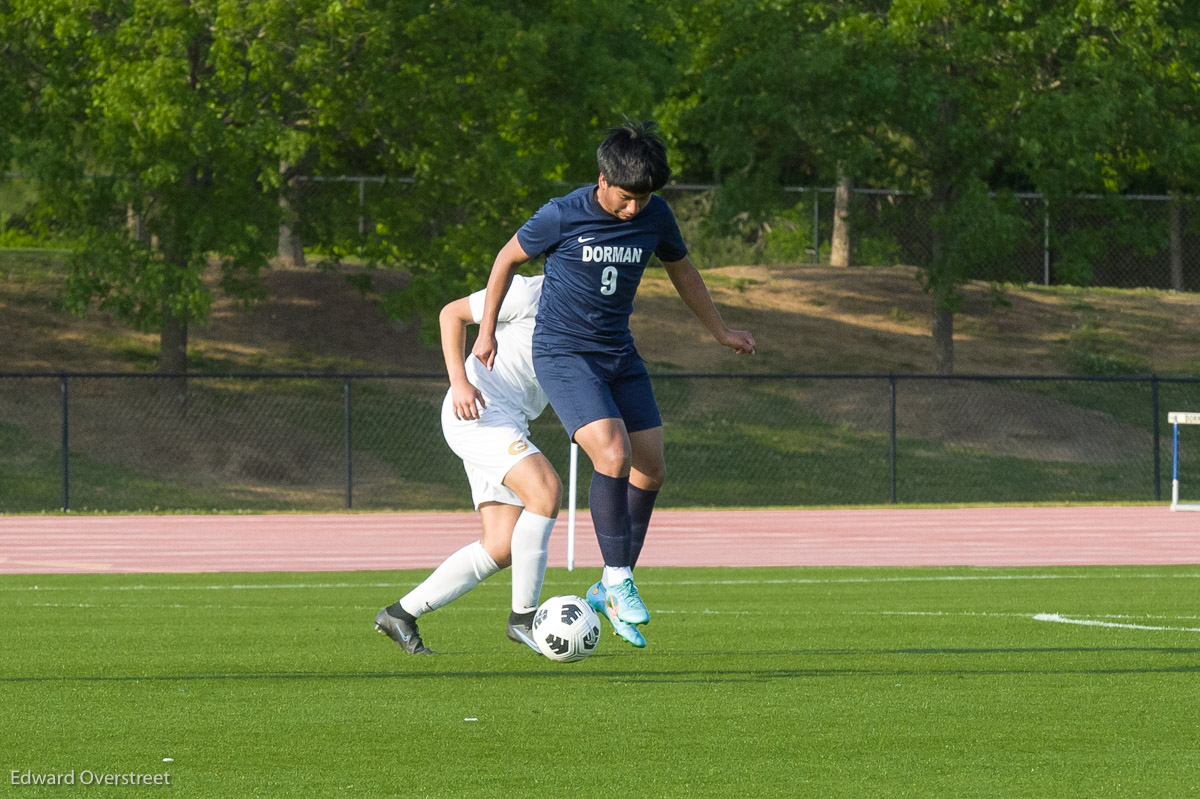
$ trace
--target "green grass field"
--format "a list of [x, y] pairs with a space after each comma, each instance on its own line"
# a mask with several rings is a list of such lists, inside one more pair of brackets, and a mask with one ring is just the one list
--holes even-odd
[[[639, 583], [654, 614], [645, 651], [634, 650], [606, 633], [595, 656], [576, 664], [553, 664], [504, 638], [509, 579], [503, 574], [422, 622], [422, 633], [440, 656], [414, 659], [371, 629], [374, 612], [406, 592], [426, 572], [0, 577], [4, 640], [0, 662], [0, 733], [4, 777], [19, 796], [78, 796], [82, 787], [19, 785], [24, 775], [170, 773], [171, 787], [96, 789], [106, 796], [162, 792], [188, 797], [375, 796], [483, 797], [568, 796], [703, 797], [1193, 797], [1200, 779], [1200, 617], [1196, 566], [1061, 569], [641, 569]], [[543, 595], [582, 592], [593, 575], [551, 568]], [[1048, 613], [1077, 623], [1037, 619]]]

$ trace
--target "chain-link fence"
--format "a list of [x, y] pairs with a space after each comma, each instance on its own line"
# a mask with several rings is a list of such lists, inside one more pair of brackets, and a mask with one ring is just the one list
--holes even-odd
[[[1200, 290], [1200, 209], [1196, 199], [1154, 195], [1104, 197], [1093, 195], [1073, 197], [1051, 204], [1039, 194], [1013, 195], [1013, 212], [1020, 221], [1020, 241], [1015, 245], [1010, 272], [1033, 284]], [[754, 263], [828, 263], [834, 226], [835, 189], [818, 187], [784, 187], [769, 198], [755, 197], [755, 203], [767, 210], [767, 221], [749, 230], [717, 232], [709, 223], [716, 194], [714, 185], [671, 185], [661, 192], [673, 204], [698, 263], [706, 267]], [[381, 207], [410, 191], [411, 180], [364, 176], [308, 177], [295, 179], [289, 209], [297, 218], [290, 231], [310, 250], [352, 252], [371, 236]], [[848, 210], [852, 262], [858, 265], [925, 265], [931, 260], [933, 207], [929, 199], [912, 193], [883, 189], [854, 188]], [[30, 179], [11, 174], [0, 183], [0, 247], [44, 245], [45, 231], [32, 224], [38, 188]], [[985, 279], [992, 277], [981, 264], [975, 277]]]
[[[1009, 197], [1010, 211], [1019, 221], [1018, 236], [1011, 254], [1011, 269], [1004, 272], [1032, 284], [1200, 290], [1200, 207], [1195, 198], [1176, 198], [1166, 195], [1114, 196], [1085, 195], [1060, 200], [1052, 207], [1043, 195], [1026, 193]], [[743, 246], [701, 235], [687, 236], [690, 245], [699, 246], [699, 263], [721, 265], [752, 263], [829, 263], [834, 229], [835, 189], [791, 187], [781, 190], [765, 204], [771, 211], [767, 221], [744, 237]], [[858, 188], [851, 191], [847, 212], [851, 261], [855, 266], [926, 265], [932, 259], [934, 206], [929, 198], [902, 191]], [[663, 192], [683, 222], [706, 219], [711, 209], [714, 186], [667, 187]], [[972, 278], [986, 280], [994, 276], [981, 259]]]
[[[1200, 208], [1195, 199], [1155, 195], [1106, 197], [1090, 195], [1067, 198], [1052, 208], [1042, 195], [1025, 193], [1011, 197], [1023, 236], [1013, 252], [1013, 274], [1033, 284], [1200, 290]], [[660, 192], [671, 202], [684, 225], [691, 223], [687, 238], [702, 265], [761, 263], [828, 263], [834, 224], [834, 188], [786, 187], [763, 204], [771, 210], [767, 222], [751, 232], [717, 234], [705, 224], [713, 208], [714, 185], [672, 185]], [[932, 254], [932, 204], [928, 198], [899, 190], [852, 189], [848, 216], [853, 264], [860, 265], [928, 264]], [[300, 178], [298, 189], [299, 234], [307, 244], [318, 247], [335, 243], [350, 249], [372, 228], [372, 209], [388, 193], [405, 192], [408, 184], [371, 177], [351, 178]], [[981, 268], [977, 278], [991, 277]]]
[[[747, 507], [931, 503], [1156, 501], [1170, 495], [1171, 411], [1200, 411], [1200, 378], [945, 377], [878, 375], [727, 376], [670, 374], [653, 377], [664, 419], [669, 480], [659, 500], [661, 507]], [[460, 463], [443, 442], [438, 421], [445, 377], [384, 375], [191, 375], [186, 381], [157, 374], [0, 374], [0, 512], [182, 510], [467, 509], [471, 501]], [[569, 443], [550, 409], [533, 426], [532, 437], [566, 478]], [[1200, 499], [1200, 426], [1181, 431], [1182, 499]], [[581, 457], [581, 486], [591, 479], [586, 457]]]

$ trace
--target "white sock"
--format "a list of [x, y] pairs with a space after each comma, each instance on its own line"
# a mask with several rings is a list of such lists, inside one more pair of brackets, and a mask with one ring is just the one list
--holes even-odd
[[468, 592], [500, 569], [484, 548], [481, 542], [476, 541], [460, 549], [448, 557], [426, 579], [400, 600], [401, 607], [415, 617], [444, 606]]
[[633, 580], [633, 572], [631, 567], [615, 567], [605, 566], [602, 577], [603, 584], [606, 588], [618, 584], [626, 579]]
[[527, 613], [537, 609], [548, 558], [548, 542], [555, 523], [555, 519], [537, 515], [525, 510], [520, 514], [514, 527], [511, 546], [512, 558], [512, 610], [517, 613]]

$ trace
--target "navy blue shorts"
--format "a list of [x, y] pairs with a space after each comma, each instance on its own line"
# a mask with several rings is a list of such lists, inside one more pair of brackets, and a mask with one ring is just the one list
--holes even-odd
[[629, 433], [662, 426], [662, 421], [645, 365], [635, 350], [623, 355], [582, 354], [567, 352], [540, 354], [535, 351], [533, 361], [537, 377], [553, 408], [572, 440], [577, 430], [590, 423], [605, 418], [622, 418]]

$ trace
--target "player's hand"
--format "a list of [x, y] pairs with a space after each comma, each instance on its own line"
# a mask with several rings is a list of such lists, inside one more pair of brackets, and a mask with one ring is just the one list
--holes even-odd
[[451, 402], [456, 418], [463, 420], [475, 420], [479, 418], [481, 410], [487, 406], [480, 391], [475, 386], [468, 382], [452, 385], [451, 390]]
[[496, 355], [497, 345], [495, 337], [480, 335], [476, 340], [472, 348], [472, 355], [478, 359], [488, 370], [492, 369]]
[[732, 349], [738, 354], [755, 354], [755, 341], [753, 335], [748, 331], [727, 330], [727, 329], [719, 340], [721, 344]]

